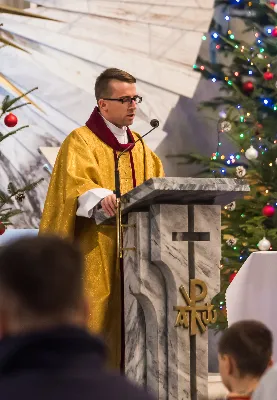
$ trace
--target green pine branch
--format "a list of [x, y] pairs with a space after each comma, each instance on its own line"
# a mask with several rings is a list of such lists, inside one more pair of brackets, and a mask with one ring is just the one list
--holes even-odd
[[44, 179], [42, 178], [34, 182], [26, 184], [24, 187], [18, 188], [17, 188], [13, 182], [8, 183], [8, 188], [7, 188], [9, 195], [7, 195], [3, 192], [0, 192], [0, 210], [6, 203], [11, 204], [13, 198], [17, 196], [19, 194], [24, 194], [35, 189]]
[[4, 208], [8, 204], [14, 205], [13, 204], [14, 197], [16, 199], [19, 194], [23, 195], [36, 188], [44, 179], [42, 178], [34, 182], [26, 184], [24, 187], [19, 188], [12, 182], [9, 183], [7, 188], [8, 194], [0, 190], [0, 221], [6, 226], [13, 225], [10, 219], [17, 215], [18, 215], [24, 212], [20, 209], [15, 209], [12, 207]]
[[4, 140], [13, 135], [24, 129], [29, 127], [29, 125], [24, 125], [26, 126], [23, 126], [12, 131], [4, 135], [1, 132], [0, 139], [0, 143]]
[[7, 226], [9, 225], [13, 225], [11, 221], [9, 220], [15, 216], [19, 215], [23, 213], [23, 211], [18, 209], [14, 209], [10, 211], [5, 213], [0, 213], [0, 218], [2, 223]]
[[10, 112], [25, 106], [27, 105], [31, 105], [31, 103], [29, 102], [27, 103], [22, 104], [9, 108], [8, 108], [6, 112]]
[[[9, 95], [8, 95], [3, 99], [1, 110], [2, 108], [2, 113], [0, 114], [0, 118], [6, 113], [10, 111], [12, 106], [23, 98], [27, 96], [29, 94], [38, 89], [38, 87], [37, 87], [28, 91], [17, 97], [11, 99]], [[18, 107], [15, 108], [19, 108], [19, 105]], [[13, 109], [15, 109], [14, 107]]]

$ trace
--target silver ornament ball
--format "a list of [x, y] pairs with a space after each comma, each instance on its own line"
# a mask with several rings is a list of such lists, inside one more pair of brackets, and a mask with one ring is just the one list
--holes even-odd
[[245, 155], [245, 156], [248, 160], [252, 160], [257, 159], [258, 155], [258, 151], [252, 146], [250, 146], [250, 148], [246, 150]]
[[268, 251], [270, 249], [271, 245], [270, 241], [268, 240], [265, 237], [259, 241], [258, 246], [259, 250], [262, 251]]

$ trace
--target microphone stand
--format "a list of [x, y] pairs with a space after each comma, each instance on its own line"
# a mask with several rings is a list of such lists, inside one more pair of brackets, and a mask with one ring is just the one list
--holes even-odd
[[157, 120], [153, 121], [157, 121], [154, 126], [152, 124], [153, 128], [143, 135], [133, 143], [132, 143], [117, 156], [115, 158], [115, 184], [116, 206], [116, 218], [117, 240], [117, 258], [119, 259], [123, 258], [123, 239], [122, 224], [121, 201], [120, 178], [119, 165], [119, 161], [122, 155], [126, 152], [132, 149], [138, 141], [141, 141], [141, 139], [150, 133], [159, 126], [159, 124]]
[[115, 157], [115, 184], [116, 206], [116, 220], [117, 242], [117, 258], [119, 259], [123, 257], [123, 246], [122, 239], [123, 238], [122, 231], [122, 225], [121, 218], [122, 220], [121, 209], [121, 198], [120, 183], [119, 162], [120, 155]]

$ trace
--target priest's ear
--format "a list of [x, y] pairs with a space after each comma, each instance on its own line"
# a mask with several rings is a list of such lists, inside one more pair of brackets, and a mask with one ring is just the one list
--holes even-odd
[[98, 102], [98, 106], [101, 112], [102, 111], [107, 111], [108, 107], [108, 103], [107, 101], [103, 99], [99, 99]]

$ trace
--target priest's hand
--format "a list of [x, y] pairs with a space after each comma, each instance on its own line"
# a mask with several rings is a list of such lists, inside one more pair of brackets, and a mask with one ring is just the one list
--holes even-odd
[[112, 217], [113, 216], [116, 214], [116, 196], [115, 194], [112, 194], [107, 196], [101, 201], [102, 210], [103, 209], [105, 213], [106, 214]]

